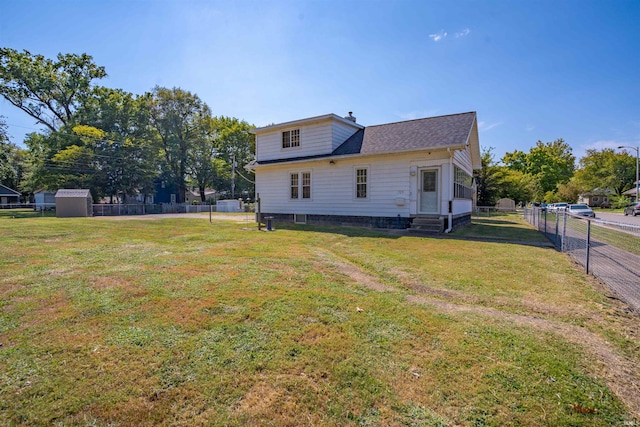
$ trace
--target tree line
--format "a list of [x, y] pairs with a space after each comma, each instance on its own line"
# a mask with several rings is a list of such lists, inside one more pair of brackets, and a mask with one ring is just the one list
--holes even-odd
[[211, 109], [196, 95], [180, 88], [157, 87], [141, 95], [99, 85], [98, 81], [108, 76], [104, 68], [95, 64], [92, 57], [86, 54], [58, 54], [55, 59], [7, 48], [0, 48], [0, 95], [12, 105], [33, 118], [45, 130], [28, 134], [23, 141], [26, 148], [20, 148], [9, 140], [6, 121], [0, 116], [0, 183], [29, 195], [39, 190], [54, 190], [60, 188], [89, 188], [94, 199], [126, 200], [130, 196], [154, 194], [160, 188], [166, 193], [176, 194], [177, 203], [185, 202], [187, 190], [196, 189], [205, 202], [205, 189], [212, 188], [227, 197], [254, 196], [253, 174], [242, 168], [254, 158], [255, 140], [250, 131], [254, 126], [238, 118], [213, 115]]
[[551, 142], [538, 141], [528, 153], [518, 150], [507, 153], [497, 162], [492, 147], [482, 152], [482, 168], [474, 173], [478, 187], [478, 206], [492, 206], [501, 198], [509, 198], [522, 203], [533, 201], [550, 203], [559, 202], [575, 203], [580, 195], [591, 192], [608, 196], [614, 206], [620, 207], [628, 204], [628, 199], [621, 193], [635, 186], [636, 158], [625, 151], [617, 152], [613, 149], [587, 150], [585, 156], [580, 159], [577, 164], [571, 148], [562, 138]]

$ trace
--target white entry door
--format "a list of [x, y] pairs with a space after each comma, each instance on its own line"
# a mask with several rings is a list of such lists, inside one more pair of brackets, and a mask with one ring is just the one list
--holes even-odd
[[420, 177], [420, 189], [419, 212], [424, 214], [433, 213], [439, 213], [438, 205], [439, 199], [439, 194], [438, 190], [439, 186], [438, 171], [437, 169], [428, 169], [426, 170], [421, 170]]

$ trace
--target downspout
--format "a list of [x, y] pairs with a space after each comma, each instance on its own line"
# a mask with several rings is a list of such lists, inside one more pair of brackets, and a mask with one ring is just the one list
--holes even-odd
[[451, 186], [450, 188], [450, 192], [448, 204], [448, 228], [443, 232], [446, 234], [450, 233], [453, 228], [452, 219], [453, 221], [453, 212], [452, 214], [453, 206], [454, 182], [453, 183], [454, 178], [453, 171], [453, 156], [456, 150], [452, 151], [450, 148], [446, 148], [449, 153], [449, 171], [450, 179], [449, 181]]

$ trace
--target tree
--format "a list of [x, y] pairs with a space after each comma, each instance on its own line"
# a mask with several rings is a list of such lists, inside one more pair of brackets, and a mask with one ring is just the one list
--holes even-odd
[[550, 202], [554, 202], [565, 201], [571, 203], [575, 203], [578, 199], [579, 195], [584, 192], [584, 187], [580, 183], [575, 177], [566, 183], [559, 185], [557, 190], [555, 194], [556, 197], [552, 200], [547, 200]]
[[482, 151], [481, 160], [481, 170], [474, 170], [474, 178], [477, 184], [477, 191], [478, 197], [477, 204], [480, 206], [494, 206], [496, 202], [499, 198], [498, 194], [499, 190], [497, 172], [499, 171], [499, 167], [495, 164], [493, 153], [493, 147], [491, 147]]
[[495, 172], [495, 179], [498, 190], [497, 190], [496, 194], [498, 198], [510, 198], [517, 202], [526, 202], [531, 200], [533, 192], [531, 184], [531, 177], [529, 175], [517, 170], [513, 170], [503, 166], [497, 166]]
[[620, 194], [627, 189], [632, 187], [635, 180], [636, 158], [625, 152], [619, 153], [611, 149], [596, 150], [592, 149], [587, 151], [585, 156], [580, 159], [578, 169], [575, 173], [576, 182], [587, 191], [591, 191], [595, 189], [610, 189], [616, 194]]
[[178, 88], [169, 89], [160, 87], [156, 87], [147, 97], [148, 106], [150, 114], [150, 124], [157, 133], [160, 144], [161, 154], [168, 172], [177, 187], [178, 195], [178, 203], [184, 203], [187, 186], [187, 176], [190, 169], [190, 153], [196, 141], [202, 137], [203, 131], [202, 127], [206, 117], [211, 115], [208, 106], [200, 100], [198, 96]]
[[[221, 116], [215, 119], [219, 133], [219, 141], [218, 148], [231, 171], [231, 180], [229, 188], [231, 191], [231, 197], [241, 194], [253, 195], [255, 192], [255, 180], [253, 172], [248, 172], [244, 167], [255, 158], [255, 136], [249, 132], [255, 127], [247, 123], [236, 118]], [[236, 179], [236, 173], [240, 179]]]
[[153, 192], [154, 180], [158, 174], [159, 150], [153, 139], [153, 134], [148, 127], [149, 117], [146, 100], [119, 89], [96, 88], [93, 95], [77, 113], [78, 121], [87, 124], [73, 127], [74, 134], [82, 136], [84, 143], [94, 151], [102, 180], [99, 184], [100, 192], [110, 197], [121, 196], [125, 200], [128, 195], [133, 195], [139, 192], [145, 195]]
[[532, 179], [533, 189], [533, 197], [539, 200], [543, 200], [547, 193], [556, 191], [558, 185], [568, 182], [573, 175], [575, 168], [575, 157], [573, 156], [571, 147], [560, 138], [554, 141], [545, 143], [538, 141], [535, 147], [527, 154], [517, 150], [511, 153], [506, 153], [502, 160], [508, 168], [530, 175]]
[[2, 116], [0, 116], [0, 184], [4, 185], [13, 189], [19, 189], [21, 180], [24, 173], [24, 158], [25, 152], [11, 142], [7, 130], [7, 126]]
[[104, 78], [106, 74], [105, 69], [94, 64], [91, 56], [84, 54], [80, 55], [72, 54], [58, 54], [56, 60], [52, 60], [40, 55], [33, 55], [25, 50], [21, 52], [8, 48], [0, 48], [0, 93], [7, 101], [35, 119], [53, 132], [59, 130], [61, 126], [72, 124], [74, 115], [77, 109], [91, 96], [93, 80]]

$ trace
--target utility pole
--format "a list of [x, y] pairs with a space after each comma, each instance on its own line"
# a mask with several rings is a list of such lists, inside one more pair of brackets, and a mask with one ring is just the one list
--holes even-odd
[[235, 170], [236, 166], [235, 153], [233, 153], [232, 156], [232, 168], [231, 185], [232, 197], [230, 198], [234, 199], [235, 197]]

